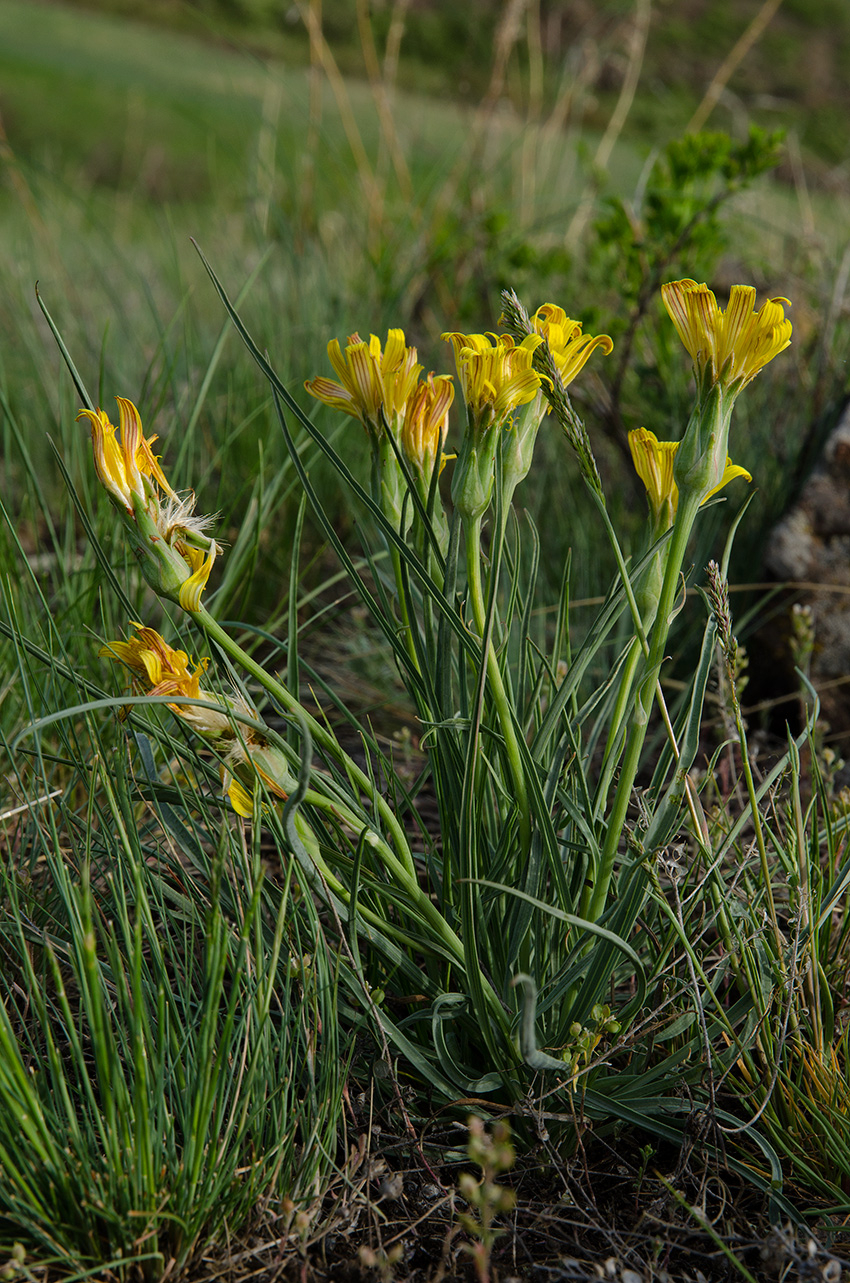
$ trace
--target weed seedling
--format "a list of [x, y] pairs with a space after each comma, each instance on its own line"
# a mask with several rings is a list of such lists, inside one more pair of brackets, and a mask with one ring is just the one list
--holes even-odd
[[496, 1240], [504, 1231], [495, 1224], [496, 1218], [513, 1210], [516, 1203], [516, 1192], [497, 1183], [497, 1177], [511, 1169], [515, 1161], [515, 1151], [510, 1138], [510, 1127], [506, 1120], [500, 1120], [493, 1126], [492, 1136], [486, 1133], [483, 1121], [474, 1115], [468, 1118], [469, 1136], [467, 1151], [470, 1159], [482, 1172], [479, 1180], [470, 1172], [461, 1173], [457, 1182], [459, 1192], [469, 1206], [470, 1212], [458, 1214], [458, 1220], [463, 1229], [476, 1241], [462, 1245], [472, 1258], [480, 1283], [489, 1283], [491, 1253]]

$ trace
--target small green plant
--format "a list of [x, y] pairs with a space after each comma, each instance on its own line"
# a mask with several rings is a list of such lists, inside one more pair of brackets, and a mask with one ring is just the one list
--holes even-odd
[[[391, 653], [422, 723], [427, 763], [411, 790], [362, 727], [366, 766], [348, 752], [328, 721], [313, 716], [302, 703], [297, 618], [291, 607], [288, 636], [260, 658], [215, 617], [202, 596], [222, 551], [190, 497], [176, 495], [152, 452], [135, 405], [119, 397], [120, 429], [89, 402], [80, 414], [91, 426], [95, 465], [150, 588], [200, 628], [229, 668], [233, 690], [225, 691], [209, 667], [143, 624], [102, 651], [125, 665], [145, 698], [160, 698], [216, 764], [229, 804], [255, 828], [273, 825], [291, 854], [291, 876], [327, 906], [344, 945], [341, 980], [432, 1089], [448, 1100], [472, 1092], [514, 1102], [524, 1094], [533, 1071], [556, 1072], [574, 1110], [631, 1117], [642, 1084], [672, 1082], [681, 1076], [676, 1055], [624, 1078], [606, 1066], [615, 1035], [627, 1040], [670, 943], [637, 950], [631, 940], [655, 884], [654, 863], [689, 816], [703, 842], [701, 806], [690, 780], [710, 663], [702, 659], [685, 708], [674, 724], [659, 681], [691, 534], [707, 500], [744, 472], [726, 453], [734, 403], [751, 379], [791, 341], [782, 301], [769, 300], [756, 312], [753, 288], [735, 287], [726, 313], [706, 287], [687, 280], [664, 285], [667, 310], [696, 369], [696, 402], [681, 442], [661, 442], [649, 431], [631, 433], [630, 449], [649, 498], [648, 550], [629, 568], [612, 523], [588, 433], [566, 391], [595, 353], [612, 351], [608, 335], [588, 335], [555, 304], [530, 314], [506, 292], [504, 336], [449, 333], [465, 419], [452, 471], [450, 505], [440, 486], [454, 385], [449, 375], [427, 376], [401, 331], [328, 345], [335, 378], [317, 376], [305, 385], [311, 396], [361, 424], [373, 454], [370, 484], [365, 488], [272, 370], [211, 272], [235, 325], [271, 383], [281, 425], [308, 502]], [[554, 633], [534, 629], [536, 535], [526, 551], [513, 512], [514, 491], [529, 471], [539, 430], [549, 414], [573, 451], [620, 571], [585, 646], [573, 655], [568, 628], [569, 566]], [[364, 549], [364, 572], [358, 571], [314, 488], [290, 433], [291, 414], [373, 517], [385, 547]], [[636, 816], [632, 809], [648, 730], [657, 707], [669, 741]], [[404, 817], [425, 785], [435, 791], [440, 833], [424, 833], [425, 857], [416, 854]], [[589, 666], [621, 617], [633, 634], [600, 688], [589, 684]], [[418, 993], [416, 1015], [396, 1020], [390, 997]], [[651, 1114], [668, 1115], [672, 1101], [644, 1090]], [[717, 606], [706, 627], [705, 653], [711, 658]]]
[[505, 1231], [496, 1224], [496, 1219], [511, 1212], [517, 1203], [514, 1190], [498, 1183], [498, 1178], [512, 1169], [516, 1157], [508, 1123], [505, 1119], [496, 1120], [489, 1135], [482, 1119], [472, 1114], [467, 1121], [469, 1136], [467, 1151], [470, 1161], [480, 1169], [480, 1179], [468, 1172], [461, 1173], [457, 1182], [458, 1191], [469, 1207], [471, 1211], [456, 1214], [458, 1223], [475, 1242], [463, 1245], [465, 1250], [471, 1256], [479, 1283], [489, 1283], [491, 1255], [497, 1239]]

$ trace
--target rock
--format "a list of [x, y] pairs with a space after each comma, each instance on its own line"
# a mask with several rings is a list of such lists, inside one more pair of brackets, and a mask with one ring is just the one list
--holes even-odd
[[[770, 534], [765, 559], [766, 569], [774, 578], [796, 584], [792, 600], [810, 608], [814, 634], [814, 648], [811, 659], [810, 677], [821, 698], [823, 714], [834, 733], [850, 732], [850, 408], [849, 404], [827, 441], [820, 458], [795, 503]], [[788, 665], [789, 679], [793, 681], [791, 656], [789, 647]]]

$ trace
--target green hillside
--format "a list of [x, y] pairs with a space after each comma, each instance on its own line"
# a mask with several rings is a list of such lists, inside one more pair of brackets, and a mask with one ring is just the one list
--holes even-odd
[[[490, 0], [472, 0], [461, 6], [446, 0], [421, 0], [407, 7], [376, 0], [366, 5], [378, 51], [399, 41], [399, 81], [403, 85], [460, 101], [478, 102], [490, 86], [494, 44], [504, 14], [514, 15], [513, 40], [503, 95], [518, 107], [538, 98], [543, 109], [555, 105], [568, 79], [577, 77], [582, 85], [572, 104], [573, 117], [589, 128], [604, 126], [625, 80], [630, 57], [642, 43], [644, 21], [648, 23], [640, 65], [641, 75], [627, 131], [637, 137], [678, 130], [692, 116], [726, 58], [756, 23], [755, 38], [730, 74], [711, 119], [712, 128], [736, 128], [744, 115], [767, 127], [792, 128], [821, 174], [846, 159], [850, 128], [850, 6], [838, 0], [813, 5], [803, 0], [781, 0], [779, 7], [766, 0], [663, 0], [653, 7], [616, 0], [544, 0], [537, 4], [501, 5]], [[264, 55], [279, 56], [294, 66], [310, 61], [309, 39], [298, 4], [259, 0], [73, 0], [81, 7], [130, 16]], [[366, 78], [367, 69], [358, 17], [362, 7], [351, 0], [325, 0], [312, 8], [321, 15], [324, 34], [343, 72]]]

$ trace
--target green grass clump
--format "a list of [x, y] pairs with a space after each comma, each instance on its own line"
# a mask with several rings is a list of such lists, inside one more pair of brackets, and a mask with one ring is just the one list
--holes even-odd
[[[17, 664], [7, 671], [6, 697], [24, 699], [34, 722], [25, 738], [4, 746], [15, 768], [3, 813], [0, 1040], [0, 1243], [22, 1242], [29, 1258], [67, 1274], [86, 1270], [153, 1279], [184, 1269], [267, 1207], [279, 1213], [281, 1202], [311, 1215], [334, 1153], [343, 1070], [337, 1043], [333, 967], [309, 901], [299, 897], [280, 863], [271, 894], [260, 849], [231, 824], [203, 774], [187, 778], [176, 766], [181, 746], [130, 714], [128, 740], [98, 730], [103, 718], [85, 711], [99, 690], [70, 669], [58, 622], [36, 642], [33, 626], [17, 636]], [[49, 730], [38, 716], [62, 703], [65, 710]]]

